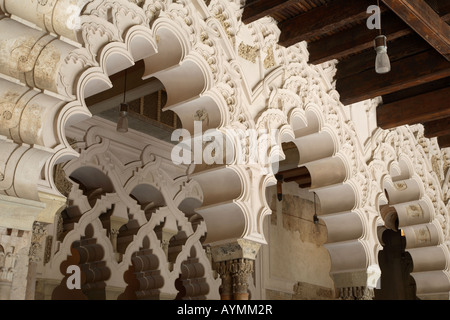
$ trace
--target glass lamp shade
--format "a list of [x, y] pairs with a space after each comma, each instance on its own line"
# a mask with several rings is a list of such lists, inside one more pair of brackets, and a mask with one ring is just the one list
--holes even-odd
[[128, 120], [127, 116], [128, 112], [128, 105], [122, 103], [120, 107], [120, 113], [118, 121], [116, 130], [119, 132], [127, 132], [128, 130]]
[[381, 74], [388, 73], [391, 69], [390, 61], [387, 52], [386, 37], [383, 35], [381, 35], [377, 37], [376, 36], [375, 41], [376, 58], [375, 63], [375, 71], [379, 74]]

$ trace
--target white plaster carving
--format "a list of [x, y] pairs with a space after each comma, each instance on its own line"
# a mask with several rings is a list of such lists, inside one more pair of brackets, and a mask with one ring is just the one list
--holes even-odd
[[[379, 210], [380, 201], [385, 202], [384, 186], [391, 185], [398, 187], [398, 195], [428, 204], [431, 243], [441, 248], [436, 257], [437, 271], [449, 278], [448, 262], [440, 270], [442, 255], [447, 262], [449, 255], [449, 150], [439, 150], [435, 140], [426, 139], [420, 126], [399, 128], [391, 131], [373, 130], [371, 121], [367, 132], [357, 126], [353, 117], [340, 102], [332, 80], [337, 67], [331, 62], [316, 66], [309, 65], [306, 43], [302, 43], [286, 48], [276, 45], [279, 33], [274, 19], [264, 18], [246, 26], [240, 20], [241, 12], [239, 1], [213, 0], [206, 6], [205, 1], [149, 1], [97, 0], [89, 2], [80, 15], [80, 30], [67, 29], [67, 13], [63, 10], [67, 0], [37, 3], [29, 0], [25, 10], [8, 0], [2, 0], [0, 7], [5, 14], [0, 20], [1, 30], [14, 30], [14, 33], [0, 31], [1, 50], [0, 55], [2, 88], [12, 87], [13, 94], [24, 93], [22, 100], [4, 94], [0, 101], [1, 132], [0, 141], [0, 191], [2, 195], [43, 202], [41, 194], [61, 195], [53, 180], [53, 169], [57, 163], [78, 157], [78, 153], [86, 148], [88, 157], [96, 150], [107, 150], [110, 142], [96, 143], [95, 128], [74, 150], [67, 140], [65, 128], [91, 117], [83, 99], [111, 87], [108, 76], [130, 66], [139, 59], [144, 59], [146, 66], [144, 78], [155, 76], [163, 83], [168, 93], [167, 109], [176, 112], [186, 129], [192, 132], [195, 111], [203, 109], [209, 116], [203, 129], [256, 129], [260, 127], [279, 129], [278, 143], [293, 141], [300, 152], [300, 163], [308, 168], [313, 182], [312, 190], [318, 195], [329, 234], [345, 240], [326, 244], [332, 258], [331, 274], [359, 271], [372, 274], [367, 267], [377, 264], [377, 253], [381, 248], [376, 229], [382, 221]], [[191, 176], [200, 187], [191, 189], [194, 195], [202, 193], [203, 206], [199, 208], [208, 229], [208, 243], [240, 238], [265, 244], [262, 222], [270, 212], [265, 197], [265, 188], [276, 182], [272, 173], [266, 175], [260, 164], [246, 165], [232, 163], [226, 166], [199, 168]], [[115, 177], [128, 192], [136, 181], [132, 179], [126, 184], [124, 178], [132, 169], [123, 168], [123, 162], [109, 154], [109, 162], [101, 164], [99, 171], [114, 172], [119, 165], [123, 174]], [[123, 201], [137, 212], [134, 218], [142, 226], [145, 216], [122, 195], [101, 197], [96, 205], [105, 209], [112, 203]], [[259, 50], [260, 56], [250, 62], [239, 56], [239, 44], [244, 43]], [[158, 166], [158, 161], [149, 161], [142, 168], [156, 189], [165, 190], [157, 182], [161, 177], [145, 171]], [[347, 230], [334, 229], [331, 217], [352, 218], [353, 227]], [[108, 250], [114, 250], [106, 235], [99, 232], [100, 224], [85, 218], [79, 222], [86, 227], [90, 222], [99, 228], [96, 234]], [[234, 147], [247, 155], [248, 139], [235, 139]], [[207, 182], [212, 175], [232, 184], [233, 188]], [[87, 199], [78, 205], [84, 210], [89, 210], [89, 203]], [[351, 259], [342, 262], [339, 257], [351, 253]], [[268, 65], [262, 54], [273, 55]], [[80, 190], [71, 190], [77, 198], [81, 200]], [[23, 131], [17, 130], [16, 124], [24, 125]], [[359, 287], [348, 283], [342, 287]], [[60, 19], [48, 19], [55, 14]], [[373, 110], [369, 101], [368, 112]]]

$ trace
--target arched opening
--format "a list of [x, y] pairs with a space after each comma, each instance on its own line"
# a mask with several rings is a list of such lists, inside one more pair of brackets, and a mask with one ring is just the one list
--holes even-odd
[[[281, 144], [285, 158], [279, 164], [279, 169], [275, 175], [277, 181], [276, 185], [268, 186], [265, 191], [267, 202], [272, 212], [264, 222], [264, 234], [269, 244], [260, 249], [271, 267], [267, 272], [271, 278], [283, 279], [289, 276], [297, 281], [292, 288], [292, 299], [315, 299], [319, 300], [334, 299], [335, 293], [333, 281], [329, 274], [331, 262], [329, 255], [324, 245], [327, 240], [327, 229], [323, 221], [318, 217], [322, 214], [320, 198], [311, 189], [311, 176], [307, 167], [299, 165], [300, 154], [296, 144], [292, 142], [285, 142]], [[277, 299], [276, 291], [267, 290], [265, 299]]]
[[121, 71], [117, 72], [109, 77], [112, 84], [111, 88], [86, 98], [86, 104], [90, 112], [95, 115], [113, 122], [117, 122], [120, 115], [120, 105], [124, 100], [128, 105], [128, 124], [129, 128], [145, 133], [165, 141], [171, 142], [171, 135], [174, 130], [182, 127], [181, 121], [177, 114], [171, 110], [167, 110], [163, 109], [167, 102], [168, 96], [167, 92], [162, 82], [158, 79], [154, 77], [143, 79], [145, 68], [144, 60], [139, 60], [132, 66]]
[[77, 169], [70, 174], [69, 178], [78, 184], [83, 193], [87, 198], [90, 205], [92, 207], [94, 206], [97, 200], [107, 193], [114, 192], [114, 187], [109, 177], [100, 170], [96, 168], [88, 166], [86, 166]]
[[162, 207], [166, 205], [165, 200], [161, 192], [155, 187], [151, 185], [147, 184], [141, 184], [133, 188], [133, 189], [130, 193], [130, 197], [137, 201], [137, 202], [141, 207], [142, 210], [144, 210], [147, 220], [150, 220], [151, 216], [157, 209]]

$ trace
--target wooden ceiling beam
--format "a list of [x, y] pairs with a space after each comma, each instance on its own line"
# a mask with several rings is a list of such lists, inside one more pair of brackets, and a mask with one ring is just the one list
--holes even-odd
[[450, 26], [423, 0], [381, 0], [417, 33], [439, 52], [450, 62]]
[[377, 74], [374, 69], [369, 69], [363, 72], [338, 80], [336, 84], [336, 88], [340, 95], [341, 102], [346, 105], [388, 94], [397, 91], [440, 79], [450, 76], [450, 63], [438, 53], [432, 49], [416, 55], [410, 56], [392, 63], [390, 72], [386, 74]]
[[428, 138], [450, 135], [450, 117], [448, 117], [441, 119], [427, 122], [423, 123], [424, 127], [424, 136]]
[[429, 92], [387, 104], [383, 104], [376, 109], [378, 126], [384, 129], [388, 129], [403, 125], [410, 125], [443, 119], [450, 116], [450, 107], [448, 104], [448, 100], [450, 96], [450, 86], [439, 90]]
[[[315, 41], [308, 44], [308, 50], [310, 54], [309, 63], [318, 64], [334, 59], [341, 59], [346, 56], [354, 54], [370, 48], [374, 48], [374, 38], [380, 34], [378, 30], [371, 30], [367, 28], [365, 24], [360, 24], [350, 29], [341, 31], [330, 36]], [[383, 32], [387, 37], [389, 42], [412, 33], [412, 29], [392, 12], [385, 12], [381, 16]]]
[[425, 0], [429, 6], [441, 16], [450, 13], [450, 1], [448, 0]]
[[297, 1], [291, 0], [257, 0], [259, 1], [254, 1], [247, 4], [245, 6], [242, 17], [242, 21], [246, 24], [253, 22], [259, 19], [272, 14], [273, 13], [283, 9], [291, 5]]
[[284, 182], [288, 183], [289, 182], [293, 182], [293, 181], [300, 185], [306, 185], [311, 184], [311, 177], [309, 176], [297, 176], [299, 177], [288, 178], [284, 179]]
[[278, 26], [281, 32], [279, 44], [283, 46], [288, 47], [296, 43], [316, 37], [333, 31], [350, 23], [368, 18], [367, 10], [368, 6], [373, 5], [373, 1], [367, 0], [347, 1], [349, 0], [336, 0], [312, 9], [295, 17], [279, 23]]
[[282, 171], [277, 174], [283, 182], [294, 182], [298, 184], [300, 188], [310, 188], [311, 186], [312, 179], [310, 174], [307, 168], [305, 167], [299, 167], [295, 168]]
[[414, 96], [420, 95], [425, 93], [442, 89], [446, 87], [450, 87], [450, 77], [447, 77], [433, 81], [428, 82], [402, 90], [397, 91], [383, 96], [383, 103], [387, 104], [408, 98]]
[[[308, 50], [310, 54], [309, 63], [314, 64], [319, 64], [334, 59], [341, 59], [368, 49], [373, 48], [374, 44], [374, 39], [378, 34], [378, 30], [369, 30], [363, 25], [358, 25], [350, 29], [341, 31], [330, 36], [322, 38], [308, 44]], [[409, 35], [416, 34], [405, 22], [392, 12], [388, 11], [381, 14], [381, 18], [383, 33], [388, 37], [388, 54], [391, 55], [390, 43], [395, 40]], [[450, 14], [442, 13], [441, 18], [444, 22], [450, 22]], [[424, 42], [428, 43], [419, 36]]]
[[280, 171], [278, 174], [283, 176], [283, 179], [288, 179], [294, 177], [310, 175], [308, 169], [305, 167], [296, 167], [296, 168]]
[[449, 135], [441, 136], [437, 138], [440, 148], [445, 148], [450, 147], [450, 133]]

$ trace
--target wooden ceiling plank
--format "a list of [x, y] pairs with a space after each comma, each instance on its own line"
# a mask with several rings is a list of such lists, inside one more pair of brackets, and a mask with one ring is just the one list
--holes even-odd
[[450, 0], [425, 0], [429, 6], [441, 16], [446, 14], [450, 13]]
[[416, 0], [412, 1], [408, 0], [381, 0], [417, 33], [421, 36], [428, 42], [450, 62], [450, 26], [423, 0]]
[[336, 0], [312, 9], [295, 17], [279, 23], [281, 34], [279, 42], [280, 45], [287, 47], [296, 43], [331, 32], [352, 22], [358, 21], [368, 18], [367, 11], [368, 6], [372, 5], [374, 1], [366, 0], [353, 1], [343, 0]]
[[450, 147], [450, 133], [449, 135], [441, 136], [437, 138], [438, 142], [439, 145], [441, 149]]
[[450, 117], [447, 117], [442, 119], [431, 121], [424, 123], [423, 122], [424, 128], [424, 133], [425, 137], [429, 138], [441, 136], [450, 135]]
[[278, 174], [282, 175], [284, 179], [288, 179], [294, 177], [304, 176], [308, 176], [310, 175], [308, 169], [305, 167], [299, 167], [291, 169], [280, 171]]
[[336, 84], [336, 89], [340, 94], [341, 102], [346, 105], [373, 98], [418, 85], [450, 76], [450, 63], [433, 49], [425, 52], [396, 61], [391, 64], [391, 71], [386, 74], [377, 74], [373, 68], [346, 78], [340, 79]]
[[[315, 41], [308, 44], [308, 50], [310, 54], [309, 63], [318, 64], [334, 59], [341, 59], [346, 56], [357, 53], [370, 48], [374, 48], [374, 38], [379, 35], [379, 30], [369, 30], [364, 23], [364, 25], [358, 25], [352, 28]], [[394, 14], [391, 12], [387, 12], [381, 16], [383, 32], [387, 37], [389, 42], [412, 33], [413, 32], [411, 28]]]
[[383, 96], [383, 103], [386, 104], [390, 103], [410, 97], [441, 89], [446, 87], [450, 87], [450, 77], [447, 77], [433, 81], [428, 82], [420, 85], [411, 87], [406, 89], [397, 91]]
[[403, 125], [410, 125], [443, 119], [450, 116], [450, 106], [448, 103], [448, 99], [450, 96], [450, 86], [442, 89], [411, 97], [391, 103], [382, 105], [377, 108], [377, 122], [378, 126], [384, 129], [388, 129]]
[[302, 184], [307, 183], [311, 181], [311, 176], [308, 174], [304, 175], [300, 175], [291, 177], [283, 177], [284, 182], [288, 182], [295, 181], [300, 184]]
[[246, 24], [253, 22], [259, 19], [270, 15], [291, 5], [297, 1], [291, 0], [257, 0], [259, 1], [254, 1], [245, 6], [242, 17], [242, 21]]

